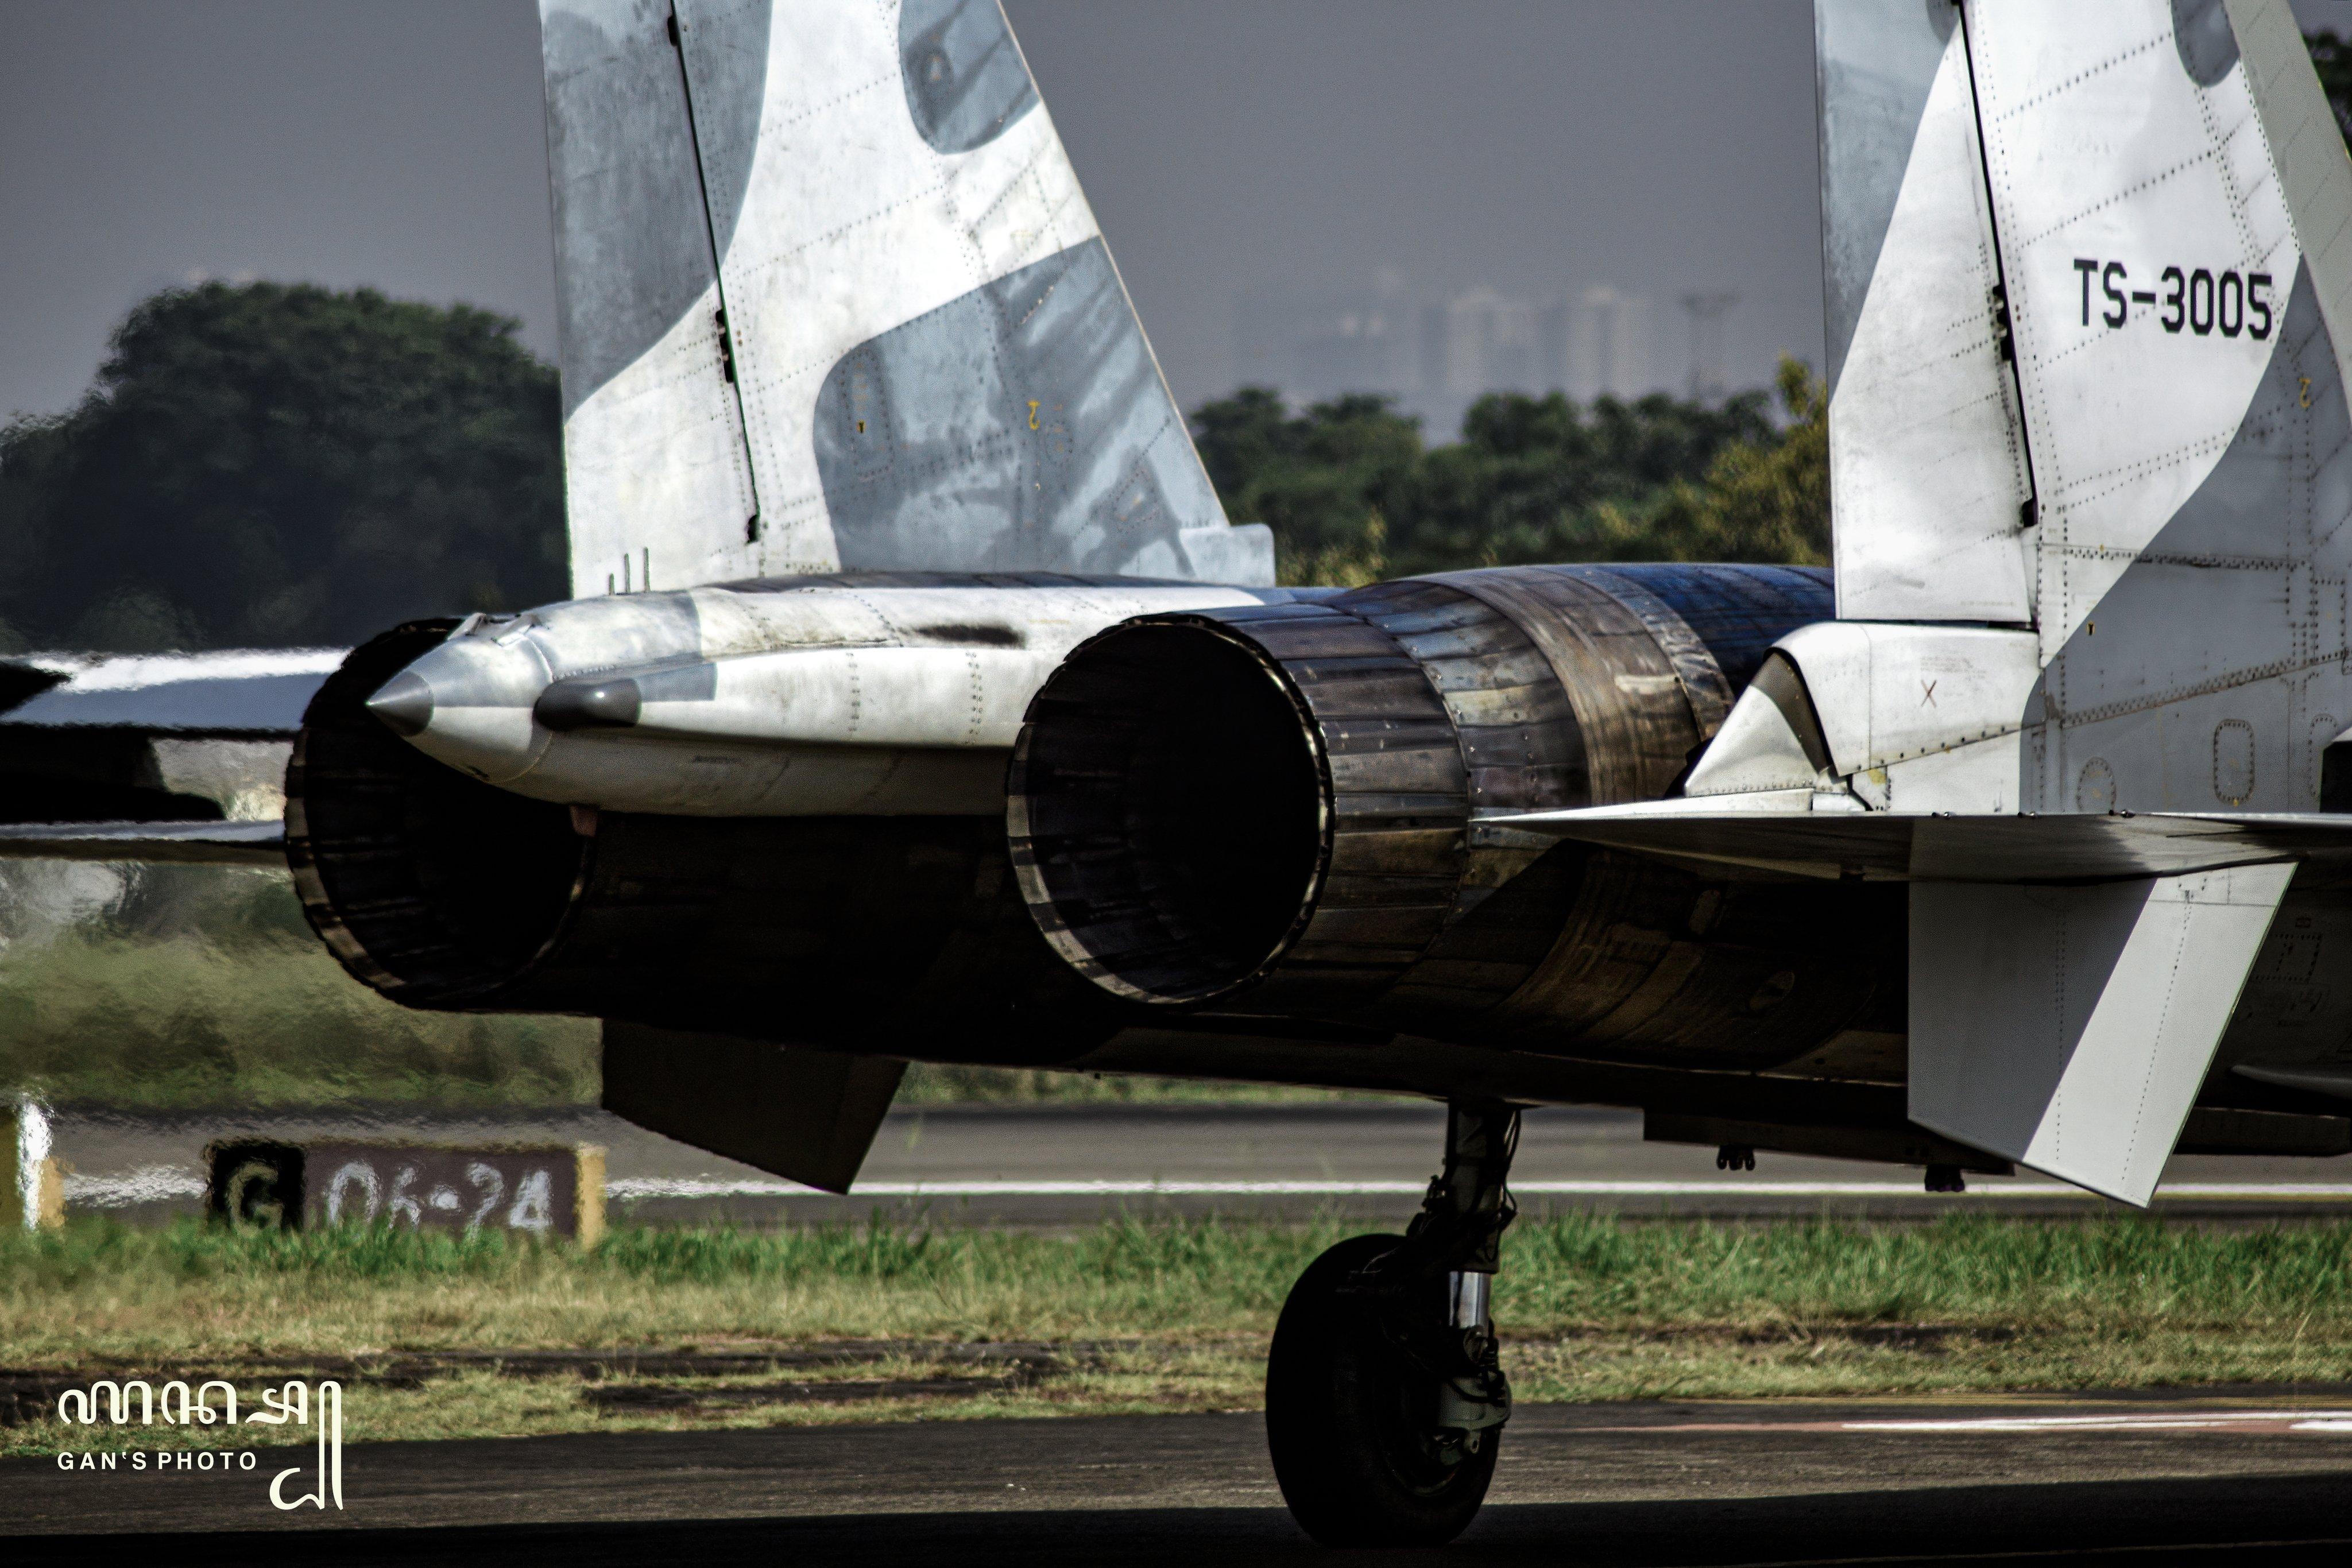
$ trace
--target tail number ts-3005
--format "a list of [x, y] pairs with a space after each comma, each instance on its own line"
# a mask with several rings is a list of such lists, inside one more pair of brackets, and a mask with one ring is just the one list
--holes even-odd
[[2087, 327], [2093, 321], [2095, 281], [2102, 301], [2096, 318], [2109, 328], [2124, 328], [2131, 319], [2133, 307], [2161, 308], [2156, 319], [2166, 332], [2237, 337], [2243, 333], [2256, 340], [2268, 339], [2273, 329], [2272, 276], [2266, 273], [2242, 274], [2236, 269], [2164, 267], [2158, 277], [2162, 290], [2126, 287], [2131, 278], [2126, 263], [2077, 257], [2073, 264], [2080, 277], [2082, 324]]

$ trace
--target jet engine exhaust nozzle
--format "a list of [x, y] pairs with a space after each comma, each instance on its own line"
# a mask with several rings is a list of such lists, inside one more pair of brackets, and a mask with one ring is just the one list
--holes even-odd
[[1131, 622], [1081, 645], [1037, 694], [1015, 749], [1008, 782], [1013, 862], [1031, 912], [1055, 949], [1090, 980], [1128, 999], [1166, 1004], [1208, 1000], [1248, 987], [1290, 946], [1311, 910], [1324, 871], [1328, 813], [1314, 736], [1302, 700], [1256, 644], [1208, 620], [1190, 616]]
[[[1785, 567], [1664, 566], [1498, 568], [1381, 584], [1308, 601], [1143, 614], [1076, 646], [1032, 701], [1006, 776], [1008, 845], [1024, 900], [1044, 937], [1078, 972], [1111, 994], [1147, 1004], [1349, 1021], [1483, 1018], [1551, 971], [1589, 1019], [1606, 1019], [1624, 998], [1589, 976], [1564, 933], [1601, 915], [1578, 912], [1591, 857], [1549, 841], [1485, 830], [1481, 817], [1661, 797], [1707, 736], [1700, 715], [1720, 713], [1779, 637], [1829, 612], [1822, 576]], [[1628, 880], [1600, 873], [1590, 897], [1630, 921], [1655, 922], [1632, 893], [1688, 873], [1643, 868]], [[1764, 975], [1729, 971], [1699, 988], [1743, 1009]]]

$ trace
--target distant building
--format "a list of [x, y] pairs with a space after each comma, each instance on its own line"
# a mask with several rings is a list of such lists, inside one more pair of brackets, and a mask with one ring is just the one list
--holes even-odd
[[1318, 389], [1318, 395], [1335, 395], [1347, 392], [1399, 392], [1407, 385], [1410, 319], [1404, 308], [1376, 305], [1343, 307], [1326, 313], [1293, 340], [1298, 383]]
[[1574, 400], [1587, 402], [1605, 394], [1628, 401], [1657, 389], [1660, 383], [1654, 365], [1653, 330], [1648, 299], [1602, 285], [1584, 289], [1569, 310], [1565, 387]]
[[1537, 305], [1505, 297], [1483, 286], [1460, 294], [1443, 308], [1445, 377], [1441, 391], [1469, 397], [1491, 392], [1535, 392], [1546, 390]]
[[1470, 402], [1490, 392], [1564, 392], [1582, 402], [1605, 394], [1631, 400], [1659, 388], [1649, 300], [1608, 286], [1592, 286], [1570, 298], [1533, 302], [1481, 285], [1443, 299], [1412, 305], [1397, 275], [1387, 272], [1363, 295], [1245, 299], [1236, 304], [1234, 359], [1235, 384], [1274, 386], [1299, 406], [1354, 392], [1386, 393], [1406, 413], [1420, 414], [1432, 439], [1450, 438]]
[[1691, 362], [1686, 387], [1688, 397], [1702, 402], [1720, 402], [1728, 393], [1724, 354], [1724, 321], [1740, 298], [1735, 293], [1694, 291], [1684, 295], [1680, 302], [1690, 321]]

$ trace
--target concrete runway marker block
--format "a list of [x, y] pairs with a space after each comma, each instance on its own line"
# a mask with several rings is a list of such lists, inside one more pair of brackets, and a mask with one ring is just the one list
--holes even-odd
[[14, 1156], [8, 1161], [7, 1179], [0, 1184], [0, 1227], [53, 1230], [63, 1225], [65, 1165], [53, 1155], [49, 1116], [47, 1109], [38, 1100], [24, 1097], [0, 1110], [0, 1147]]

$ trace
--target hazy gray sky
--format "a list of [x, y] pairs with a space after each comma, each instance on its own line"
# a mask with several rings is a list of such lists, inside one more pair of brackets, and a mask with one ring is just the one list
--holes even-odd
[[[1822, 336], [1809, 0], [1008, 0], [1014, 25], [1181, 399], [1188, 403], [1227, 389], [1235, 296], [1361, 287], [1386, 266], [1423, 296], [1483, 284], [1533, 297], [1608, 281], [1667, 300], [1686, 287], [1737, 289], [1727, 353], [1736, 381], [1759, 382], [1783, 350], [1819, 360]], [[65, 408], [89, 382], [111, 325], [144, 293], [199, 275], [373, 284], [401, 297], [474, 302], [521, 317], [533, 347], [552, 353], [552, 303], [534, 0], [0, 0], [0, 414]], [[2352, 0], [2296, 0], [2305, 24], [2352, 29]], [[1679, 324], [1666, 319], [1660, 349], [1680, 362]]]

